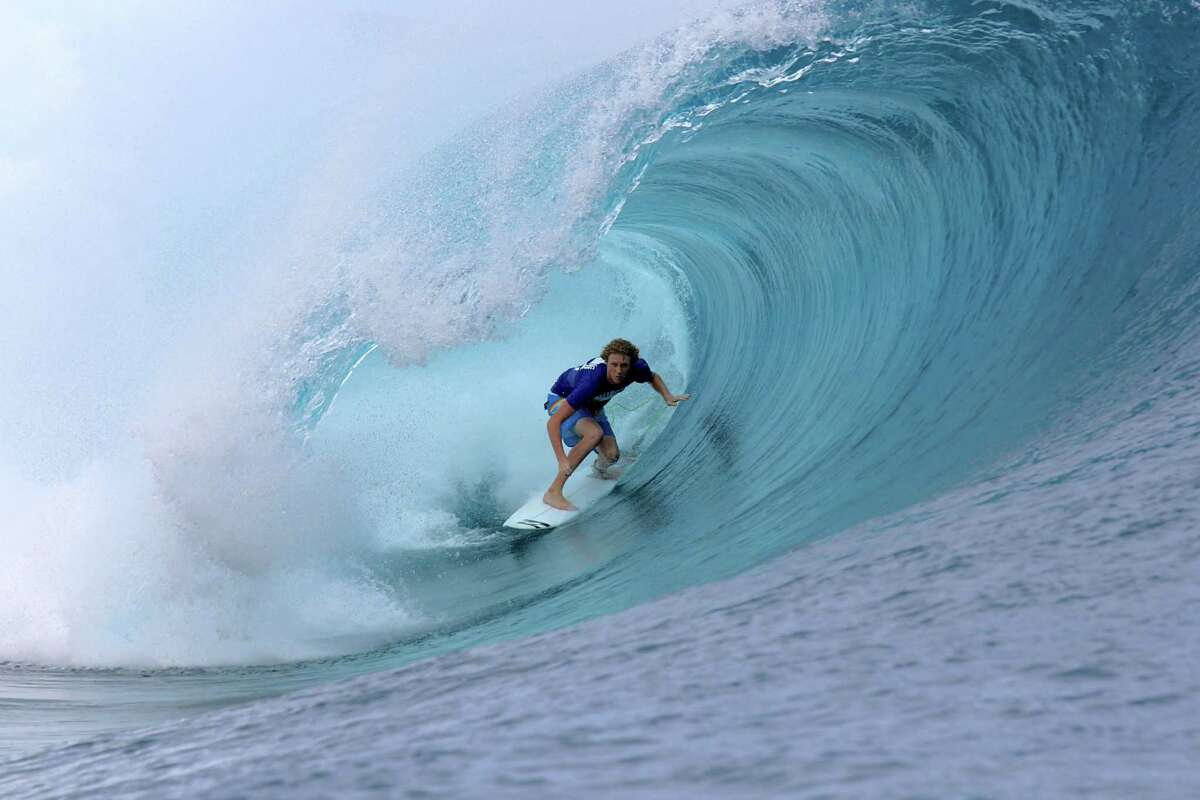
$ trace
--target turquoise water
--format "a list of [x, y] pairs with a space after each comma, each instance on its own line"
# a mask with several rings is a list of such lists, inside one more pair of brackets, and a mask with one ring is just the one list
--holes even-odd
[[[1200, 10], [1186, 3], [754, 4], [689, 22], [469, 122], [392, 169], [318, 172], [317, 186], [351, 184], [353, 201], [304, 209], [294, 240], [186, 314], [134, 408], [128, 436], [64, 478], [10, 467], [18, 511], [6, 581], [18, 589], [0, 610], [0, 746], [13, 758], [0, 785], [11, 796], [113, 794], [400, 792], [765, 796], [787, 791], [828, 795], [1171, 796], [1194, 784], [1197, 524], [1200, 514], [1198, 150]], [[503, 531], [499, 522], [553, 473], [540, 403], [551, 380], [616, 335], [628, 336], [687, 403], [669, 411], [643, 386], [620, 395], [611, 417], [632, 464], [615, 493], [577, 523], [544, 536]], [[186, 296], [205, 282], [194, 275], [161, 291]]]

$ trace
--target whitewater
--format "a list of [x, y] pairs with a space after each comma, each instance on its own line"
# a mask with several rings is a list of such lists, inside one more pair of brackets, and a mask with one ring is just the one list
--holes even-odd
[[[9, 797], [375, 796], [828, 797], [1182, 797], [1200, 790], [1200, 191], [1200, 7], [1194, 2], [617, 2], [577, 9], [531, 0], [488, 10], [460, 1], [424, 8], [363, 1], [325, 4], [0, 10], [0, 316], [0, 796]], [[502, 520], [554, 474], [542, 403], [555, 376], [624, 336], [687, 402], [673, 409], [639, 385], [608, 405], [628, 467], [615, 492], [569, 526], [548, 533], [504, 530]]]

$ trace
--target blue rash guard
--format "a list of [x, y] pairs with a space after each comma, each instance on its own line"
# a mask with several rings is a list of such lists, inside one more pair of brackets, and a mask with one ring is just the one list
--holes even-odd
[[603, 359], [597, 357], [581, 365], [564, 371], [558, 378], [550, 390], [553, 395], [565, 398], [572, 408], [577, 410], [585, 408], [593, 414], [602, 413], [604, 405], [617, 394], [634, 382], [645, 383], [652, 381], [653, 373], [645, 360], [640, 358], [635, 361], [627, 375], [627, 381], [621, 385], [611, 384], [607, 377], [607, 368]]
[[653, 373], [646, 361], [640, 358], [635, 361], [627, 375], [625, 384], [617, 385], [610, 383], [607, 377], [607, 367], [603, 359], [597, 357], [583, 364], [564, 371], [553, 385], [544, 406], [549, 414], [553, 415], [560, 400], [564, 399], [575, 411], [561, 426], [560, 431], [564, 445], [570, 447], [579, 442], [581, 437], [575, 433], [574, 426], [582, 417], [590, 417], [600, 424], [605, 436], [613, 436], [613, 430], [604, 413], [604, 405], [633, 382], [646, 383], [653, 381]]

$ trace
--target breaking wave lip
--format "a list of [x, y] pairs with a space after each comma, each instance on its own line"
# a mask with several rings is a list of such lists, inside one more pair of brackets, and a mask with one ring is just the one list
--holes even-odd
[[[1194, 52], [1195, 15], [1163, 21], [1170, 3], [1140, 14], [1116, 6], [1018, 9], [997, 3], [980, 12], [850, 9], [807, 3], [762, 3], [712, 18], [629, 54], [451, 140], [360, 206], [297, 280], [284, 269], [266, 274], [247, 306], [281, 295], [270, 311], [247, 311], [184, 361], [189, 377], [171, 376], [141, 426], [136, 451], [38, 502], [77, 509], [48, 557], [28, 543], [13, 562], [40, 582], [0, 618], [22, 622], [3, 645], [4, 657], [49, 663], [186, 665], [294, 661], [396, 643], [411, 656], [411, 631], [443, 630], [467, 643], [564, 624], [737, 572], [811, 539], [922, 500], [999, 463], [1086, 399], [1124, 390], [1125, 367], [1179, 329], [1178, 289], [1193, 281], [1195, 240], [1185, 224], [1196, 202], [1166, 176], [1197, 172], [1180, 130], [1195, 130], [1196, 115], [1144, 42], [1169, 37], [1176, 55]], [[487, 429], [454, 428], [454, 448], [413, 440], [379, 409], [404, 401], [408, 420], [438, 420], [453, 411], [461, 378], [495, 359], [523, 357], [558, 334], [577, 287], [610, 294], [624, 324], [645, 332], [650, 355], [695, 397], [667, 422], [630, 416], [625, 431], [659, 433], [615, 498], [578, 526], [595, 553], [572, 553], [569, 537], [501, 547], [488, 544], [485, 508], [516, 497], [545, 443], [505, 440], [515, 457], [501, 467], [462, 455]], [[514, 420], [546, 377], [532, 368], [508, 388]], [[373, 438], [432, 455], [417, 463], [359, 446]], [[430, 488], [452, 482], [482, 491], [482, 507]], [[599, 319], [563, 352], [609, 332]], [[558, 266], [579, 274], [548, 279]]]

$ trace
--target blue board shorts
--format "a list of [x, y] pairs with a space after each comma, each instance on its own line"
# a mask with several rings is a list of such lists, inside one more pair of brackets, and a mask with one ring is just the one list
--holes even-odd
[[[615, 436], [610, 423], [602, 410], [597, 413], [593, 413], [585, 408], [577, 409], [577, 410], [563, 422], [560, 428], [560, 433], [564, 445], [569, 448], [580, 442], [582, 437], [575, 433], [574, 426], [581, 419], [586, 417], [594, 420], [600, 425], [605, 436]], [[551, 393], [547, 397], [544, 407], [551, 417], [554, 413], [559, 403], [566, 399]]]

